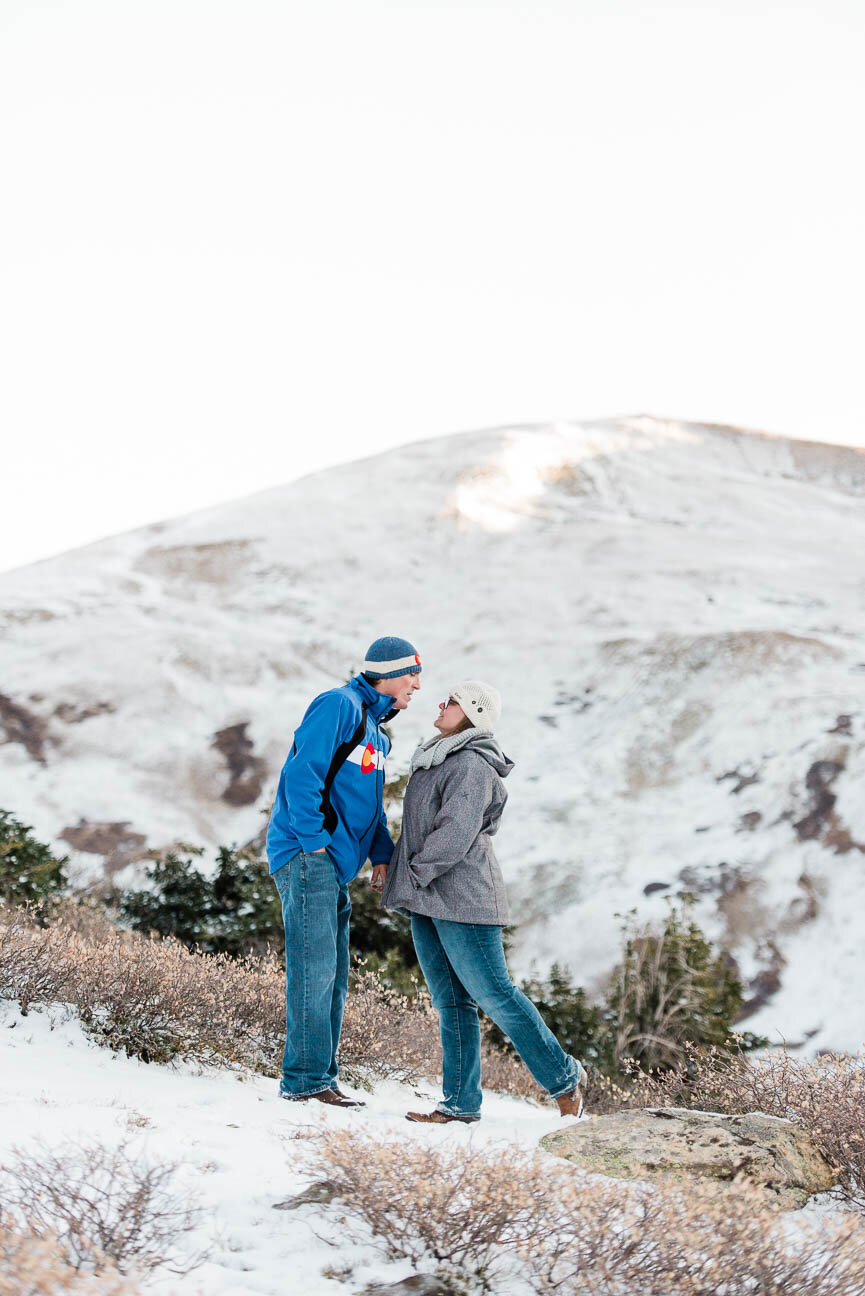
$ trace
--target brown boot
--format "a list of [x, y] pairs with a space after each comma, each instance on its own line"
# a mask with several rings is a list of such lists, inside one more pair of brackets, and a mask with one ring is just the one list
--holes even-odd
[[435, 1110], [429, 1113], [410, 1112], [406, 1113], [406, 1119], [412, 1122], [423, 1123], [443, 1124], [453, 1122], [474, 1123], [481, 1118], [477, 1117], [468, 1117], [455, 1115]]
[[579, 1119], [583, 1115], [585, 1097], [588, 1086], [588, 1074], [585, 1067], [583, 1067], [581, 1077], [577, 1087], [572, 1091], [556, 1098], [561, 1117], [574, 1116]]
[[338, 1097], [348, 1102], [360, 1107], [367, 1106], [366, 1101], [353, 1099], [337, 1087], [333, 1087], [332, 1090]]
[[317, 1093], [309, 1095], [290, 1095], [283, 1092], [280, 1096], [291, 1101], [309, 1101], [314, 1100], [327, 1105], [343, 1108], [355, 1108], [363, 1106], [364, 1104], [334, 1090], [329, 1088]]

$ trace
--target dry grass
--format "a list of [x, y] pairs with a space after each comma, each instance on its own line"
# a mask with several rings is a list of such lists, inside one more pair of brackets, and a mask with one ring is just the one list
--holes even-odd
[[125, 1142], [111, 1148], [98, 1143], [69, 1141], [56, 1148], [38, 1144], [25, 1150], [14, 1148], [12, 1161], [1, 1166], [3, 1198], [32, 1236], [58, 1249], [65, 1263], [76, 1271], [123, 1273], [167, 1264], [177, 1272], [187, 1272], [198, 1260], [180, 1264], [172, 1251], [180, 1236], [195, 1226], [197, 1214], [185, 1199], [175, 1197], [169, 1188], [177, 1166], [148, 1164]]
[[709, 1185], [696, 1185], [685, 1195], [673, 1187], [647, 1187], [581, 1175], [568, 1165], [509, 1146], [481, 1152], [467, 1145], [440, 1149], [395, 1138], [385, 1141], [332, 1129], [313, 1142], [314, 1171], [337, 1186], [339, 1210], [362, 1241], [372, 1240], [390, 1259], [407, 1258], [416, 1265], [431, 1264], [487, 1291], [517, 1274], [540, 1296], [635, 1296], [831, 1296], [861, 1296], [865, 1289], [865, 1227], [853, 1213], [837, 1223], [813, 1225], [801, 1220], [799, 1236], [787, 1232], [783, 1217], [766, 1211], [753, 1191], [743, 1186], [740, 1197], [721, 1196]]

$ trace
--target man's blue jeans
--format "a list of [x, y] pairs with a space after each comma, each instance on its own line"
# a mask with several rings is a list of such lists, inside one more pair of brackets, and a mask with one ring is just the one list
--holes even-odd
[[456, 922], [411, 914], [412, 933], [418, 959], [439, 1016], [443, 1056], [443, 1098], [437, 1109], [448, 1114], [479, 1119], [481, 1103], [481, 1044], [478, 1005], [511, 1040], [534, 1079], [555, 1098], [573, 1091], [581, 1078], [582, 1064], [564, 1051], [532, 1003], [511, 981], [505, 959], [500, 927]]
[[272, 876], [281, 900], [285, 934], [286, 976], [286, 1040], [279, 1093], [298, 1099], [336, 1087], [338, 1070], [336, 1057], [348, 987], [350, 898], [347, 885], [339, 884], [333, 863], [327, 853], [308, 854], [300, 852]]

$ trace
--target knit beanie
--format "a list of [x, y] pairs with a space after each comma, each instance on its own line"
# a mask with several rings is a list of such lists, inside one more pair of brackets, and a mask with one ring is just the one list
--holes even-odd
[[387, 679], [409, 674], [420, 673], [422, 668], [420, 658], [414, 646], [408, 640], [395, 636], [385, 636], [374, 641], [367, 651], [365, 660], [361, 668], [361, 673], [376, 679]]
[[500, 719], [502, 706], [501, 695], [495, 687], [477, 680], [463, 682], [450, 690], [450, 695], [458, 704], [477, 729], [493, 731]]

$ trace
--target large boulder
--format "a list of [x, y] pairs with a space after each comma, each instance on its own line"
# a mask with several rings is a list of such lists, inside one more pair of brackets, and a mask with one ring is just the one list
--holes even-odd
[[769, 1204], [786, 1210], [803, 1206], [810, 1196], [833, 1187], [839, 1176], [802, 1129], [789, 1121], [759, 1114], [729, 1115], [673, 1108], [652, 1108], [594, 1117], [542, 1138], [541, 1146], [588, 1171], [625, 1179], [659, 1179], [685, 1182], [690, 1178], [714, 1180], [729, 1186], [744, 1179], [762, 1190]]

